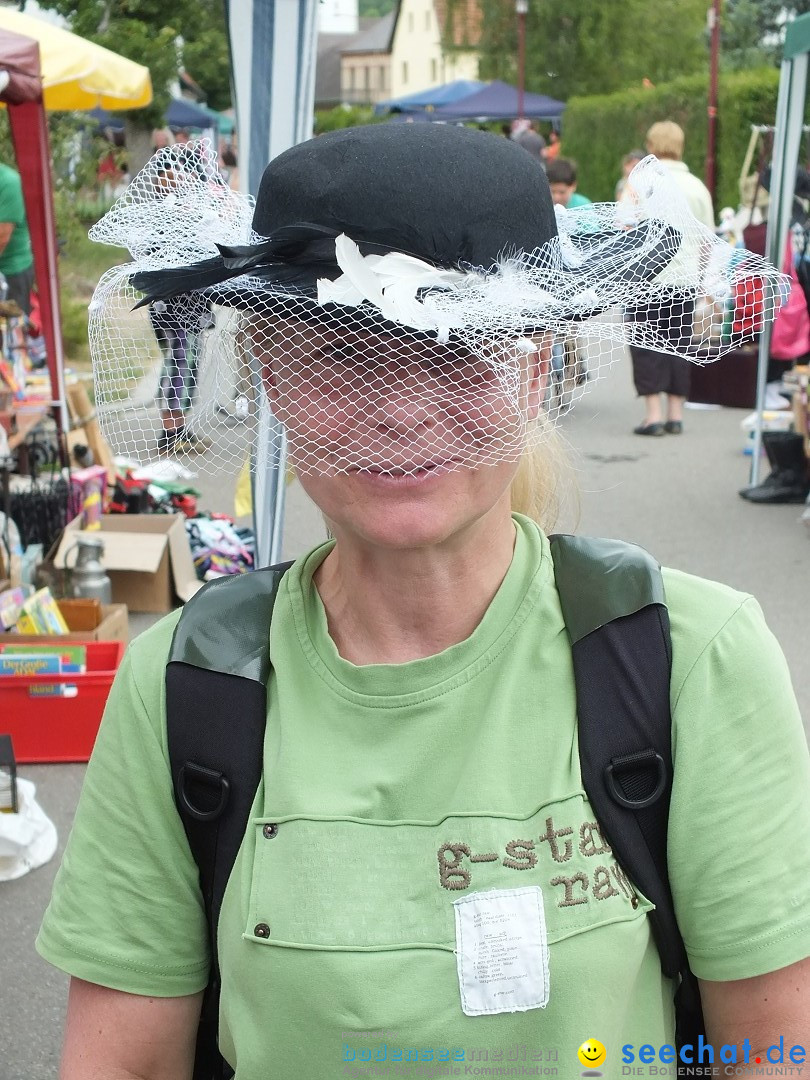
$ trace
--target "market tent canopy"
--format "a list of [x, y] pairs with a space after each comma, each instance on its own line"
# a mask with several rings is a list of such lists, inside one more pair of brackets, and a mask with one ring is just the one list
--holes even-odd
[[[435, 109], [431, 115], [434, 120], [459, 120], [468, 119], [495, 120], [516, 118], [519, 114], [519, 94], [517, 88], [500, 81], [493, 81], [475, 93], [456, 102], [441, 106]], [[565, 108], [565, 103], [545, 96], [531, 93], [524, 93], [523, 100], [522, 116], [530, 119], [553, 120], [559, 119]]]
[[[166, 110], [164, 120], [169, 127], [192, 127], [201, 131], [207, 131], [217, 126], [216, 113], [209, 109], [205, 109], [181, 98], [174, 98]], [[108, 127], [113, 131], [124, 131], [124, 117], [116, 117], [102, 109], [91, 109], [87, 116], [92, 117], [101, 127]]]
[[[214, 128], [222, 135], [232, 134], [235, 124], [230, 118], [206, 107], [183, 99], [173, 99], [168, 106], [165, 116], [165, 122], [168, 126], [176, 128], [207, 130]], [[89, 115], [102, 127], [117, 131], [123, 130], [124, 125], [123, 119], [114, 116], [102, 109], [98, 108], [89, 111]]]
[[[108, 110], [135, 109], [149, 104], [152, 99], [151, 77], [147, 68], [48, 22], [2, 7], [0, 11], [0, 29], [38, 42], [42, 98], [45, 108], [52, 111], [87, 110], [98, 107]], [[0, 67], [5, 67], [15, 59], [4, 53], [0, 58]]]
[[390, 100], [378, 103], [374, 109], [374, 114], [379, 115], [388, 111], [408, 112], [421, 110], [427, 108], [436, 108], [443, 105], [453, 103], [470, 96], [483, 88], [486, 84], [477, 80], [455, 80], [445, 84]]
[[166, 114], [166, 121], [169, 126], [179, 128], [193, 128], [205, 130], [217, 126], [212, 112], [184, 99], [174, 98], [169, 104]]

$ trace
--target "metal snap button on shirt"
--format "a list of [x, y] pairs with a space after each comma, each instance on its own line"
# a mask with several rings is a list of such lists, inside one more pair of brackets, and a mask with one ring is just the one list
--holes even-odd
[[263, 834], [264, 838], [269, 839], [276, 837], [278, 830], [278, 825], [273, 823], [274, 824], [265, 824], [263, 827]]
[[270, 928], [268, 924], [264, 923], [259, 923], [254, 928], [254, 936], [261, 938], [269, 938], [270, 934]]

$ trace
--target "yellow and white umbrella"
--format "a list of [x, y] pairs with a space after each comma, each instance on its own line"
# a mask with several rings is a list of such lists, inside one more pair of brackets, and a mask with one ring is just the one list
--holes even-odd
[[98, 107], [108, 111], [139, 108], [148, 105], [152, 99], [152, 89], [149, 69], [53, 24], [4, 7], [0, 9], [0, 28], [35, 40], [39, 45], [44, 107], [50, 111], [89, 110]]

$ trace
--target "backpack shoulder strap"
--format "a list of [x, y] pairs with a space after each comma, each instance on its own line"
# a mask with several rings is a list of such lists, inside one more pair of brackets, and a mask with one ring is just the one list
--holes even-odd
[[664, 972], [673, 977], [681, 967], [682, 944], [674, 917], [666, 861], [666, 838], [672, 779], [670, 689], [671, 647], [663, 583], [658, 564], [643, 549], [619, 541], [557, 535], [551, 541], [556, 583], [572, 649], [577, 702], [580, 761], [584, 787], [616, 856], [638, 887], [656, 906], [652, 921]]
[[571, 644], [576, 690], [580, 763], [584, 788], [618, 861], [635, 884], [656, 907], [649, 915], [664, 974], [680, 983], [676, 999], [679, 1046], [703, 1028], [696, 980], [688, 966], [684, 944], [677, 924], [668, 873], [667, 834], [672, 778], [670, 687], [671, 647], [669, 620], [660, 566], [645, 550], [622, 541], [558, 535], [550, 538], [556, 583]]
[[269, 645], [271, 616], [279, 584], [290, 563], [246, 574], [216, 579], [203, 587], [186, 603], [175, 629], [166, 670], [166, 706], [168, 750], [175, 800], [199, 871], [209, 933], [211, 957], [211, 975], [200, 1024], [194, 1080], [204, 1080], [227, 1075], [216, 1045], [219, 996], [216, 931], [225, 888], [245, 831], [250, 810], [261, 775], [266, 713], [266, 688], [270, 670]]

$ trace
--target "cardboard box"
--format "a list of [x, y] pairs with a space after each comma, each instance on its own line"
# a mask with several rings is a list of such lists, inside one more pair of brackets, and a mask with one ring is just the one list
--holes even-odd
[[[129, 629], [128, 610], [125, 604], [102, 605], [98, 601], [82, 599], [59, 599], [57, 604], [68, 626], [70, 639], [80, 641], [121, 641], [125, 643], [129, 642]], [[63, 635], [29, 635], [17, 634], [13, 629], [8, 632], [8, 638], [14, 637], [14, 642], [51, 643], [62, 639]]]
[[[112, 582], [112, 596], [114, 603], [126, 604], [130, 611], [149, 612], [169, 612], [175, 605], [175, 595], [184, 603], [202, 586], [197, 578], [185, 529], [185, 518], [182, 514], [122, 515], [101, 515], [100, 530], [94, 530], [92, 536], [102, 539], [104, 546], [102, 562]], [[80, 517], [67, 524], [55, 558], [55, 567], [65, 568], [65, 556], [76, 540], [80, 524]], [[73, 553], [68, 560], [68, 566], [76, 559]]]

